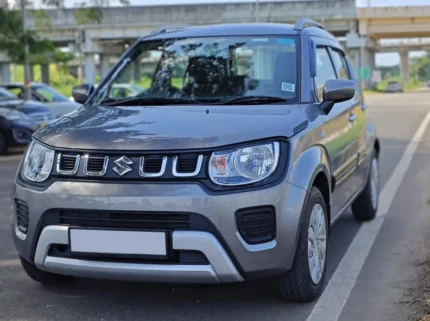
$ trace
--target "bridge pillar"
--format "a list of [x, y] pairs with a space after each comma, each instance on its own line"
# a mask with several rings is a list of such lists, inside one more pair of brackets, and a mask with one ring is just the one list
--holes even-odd
[[11, 81], [11, 76], [10, 67], [10, 63], [6, 62], [0, 62], [0, 78], [1, 82], [6, 83], [12, 82]]
[[89, 84], [95, 84], [96, 78], [96, 65], [95, 60], [94, 53], [85, 53], [84, 58], [84, 66], [85, 82]]
[[49, 85], [50, 81], [49, 68], [49, 64], [47, 63], [45, 63], [40, 65], [41, 71], [41, 81], [44, 83]]
[[102, 79], [107, 75], [110, 69], [109, 62], [109, 58], [111, 57], [107, 54], [100, 54], [100, 75]]
[[407, 51], [402, 51], [398, 54], [400, 54], [400, 67], [401, 77], [403, 82], [408, 82], [409, 80], [409, 52]]

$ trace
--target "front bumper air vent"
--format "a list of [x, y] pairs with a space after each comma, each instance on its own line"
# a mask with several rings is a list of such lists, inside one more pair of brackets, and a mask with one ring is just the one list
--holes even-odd
[[258, 244], [271, 241], [275, 238], [276, 230], [275, 209], [271, 206], [264, 206], [262, 207], [257, 207], [241, 209], [236, 212], [238, 230], [243, 239], [249, 244]]

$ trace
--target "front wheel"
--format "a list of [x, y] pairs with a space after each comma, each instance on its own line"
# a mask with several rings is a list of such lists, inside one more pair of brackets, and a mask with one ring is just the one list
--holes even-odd
[[303, 302], [309, 302], [314, 300], [321, 294], [325, 280], [327, 248], [328, 224], [328, 219], [325, 201], [321, 192], [317, 187], [312, 187], [310, 194], [302, 213], [303, 217], [299, 233], [299, 237], [295, 256], [292, 267], [281, 279], [280, 283], [282, 296], [290, 301]]
[[379, 166], [378, 159], [374, 150], [371, 159], [371, 166], [367, 180], [367, 182], [362, 192], [352, 204], [352, 211], [355, 218], [359, 221], [368, 221], [374, 219], [377, 213], [379, 198]]

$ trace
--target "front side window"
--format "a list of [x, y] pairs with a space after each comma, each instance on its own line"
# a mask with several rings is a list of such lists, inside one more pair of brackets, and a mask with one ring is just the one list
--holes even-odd
[[114, 72], [112, 78], [99, 88], [92, 103], [99, 103], [137, 97], [178, 98], [199, 101], [217, 101], [246, 96], [271, 96], [283, 98], [289, 103], [297, 100], [298, 87], [297, 82], [297, 37], [207, 37], [205, 38], [168, 39], [152, 41], [143, 41], [131, 52]]
[[315, 53], [316, 51], [316, 78], [315, 76], [316, 93], [319, 101], [322, 101], [323, 97], [323, 89], [326, 81], [332, 79], [336, 79], [336, 74], [328, 52], [326, 47], [317, 47]]
[[0, 101], [8, 100], [17, 99], [17, 96], [16, 96], [7, 90], [2, 88], [0, 88]]

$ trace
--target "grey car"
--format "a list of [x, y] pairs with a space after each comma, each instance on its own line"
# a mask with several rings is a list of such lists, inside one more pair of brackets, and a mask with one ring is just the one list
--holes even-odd
[[[351, 204], [353, 214], [358, 221], [372, 220], [377, 212], [379, 183], [378, 162], [380, 147], [373, 125], [368, 119], [352, 67], [340, 44], [320, 24], [302, 18], [295, 25], [275, 24], [230, 24], [160, 30], [139, 40], [128, 50], [96, 89], [91, 85], [81, 85], [73, 91], [74, 99], [85, 106], [36, 132], [17, 173], [15, 186], [13, 236], [24, 269], [31, 278], [41, 283], [61, 283], [75, 277], [129, 280], [148, 282], [225, 283], [272, 277], [279, 279], [281, 292], [286, 299], [311, 302], [321, 293], [326, 275], [328, 241], [331, 226]], [[112, 98], [110, 94], [114, 84], [146, 84], [141, 93], [130, 97]]]
[[[42, 103], [49, 108], [50, 108], [55, 118], [58, 118], [72, 112], [80, 106], [80, 104], [70, 100], [66, 97], [57, 91], [53, 88], [43, 83], [32, 82], [30, 85], [31, 89], [31, 100], [33, 101]], [[24, 83], [9, 83], [7, 84], [1, 84], [0, 86], [8, 90], [19, 97], [24, 97]]]

